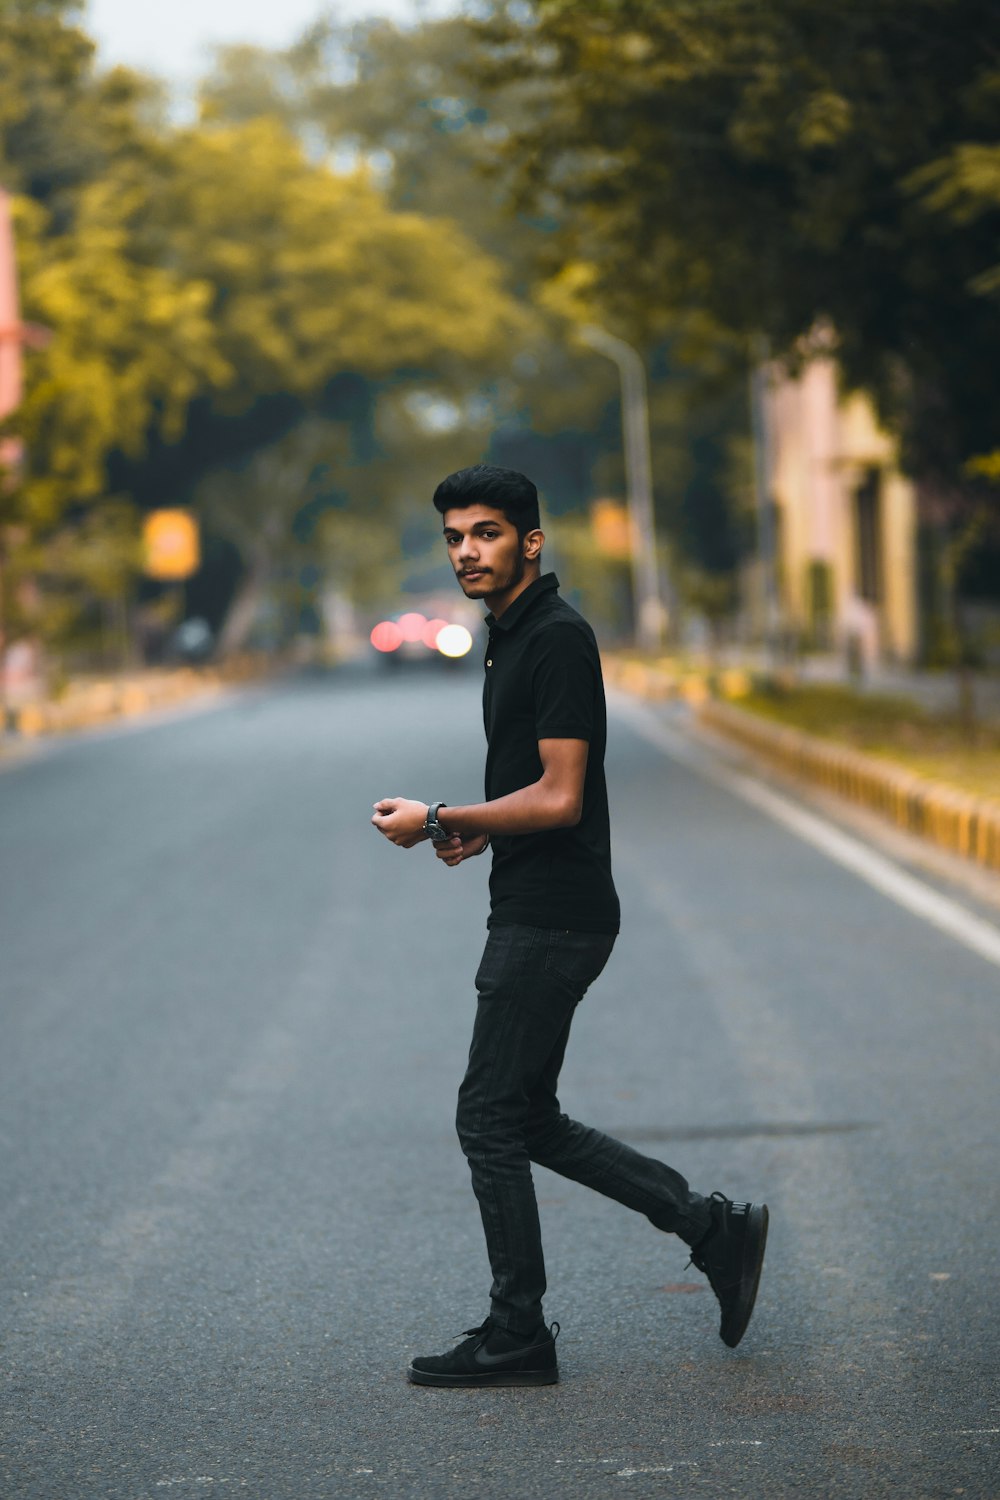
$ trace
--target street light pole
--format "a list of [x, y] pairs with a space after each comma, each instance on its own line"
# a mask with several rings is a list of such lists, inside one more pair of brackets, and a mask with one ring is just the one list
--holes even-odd
[[667, 613], [661, 598], [653, 507], [648, 407], [644, 364], [640, 354], [633, 346], [596, 325], [586, 325], [579, 329], [580, 341], [613, 361], [618, 368], [621, 382], [622, 415], [632, 576], [636, 610], [636, 642], [642, 650], [656, 651], [662, 648]]
[[754, 457], [754, 482], [757, 518], [757, 553], [763, 608], [764, 640], [768, 669], [773, 671], [777, 664], [780, 629], [780, 609], [777, 582], [777, 544], [772, 486], [772, 459], [767, 401], [770, 382], [769, 349], [766, 339], [759, 338], [754, 341], [750, 377], [750, 404]]

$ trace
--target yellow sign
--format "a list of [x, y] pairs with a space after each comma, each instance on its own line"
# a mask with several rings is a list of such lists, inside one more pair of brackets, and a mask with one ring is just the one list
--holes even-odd
[[190, 511], [182, 509], [161, 509], [150, 513], [145, 519], [143, 536], [144, 548], [144, 570], [147, 575], [160, 580], [183, 580], [195, 573], [200, 565], [200, 540], [198, 522]]
[[624, 560], [631, 556], [631, 527], [627, 507], [612, 499], [601, 499], [593, 502], [591, 508], [592, 530], [594, 540], [602, 553], [607, 557]]

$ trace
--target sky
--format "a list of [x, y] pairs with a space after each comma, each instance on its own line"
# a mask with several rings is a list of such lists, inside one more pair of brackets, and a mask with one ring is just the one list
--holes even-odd
[[338, 21], [352, 21], [373, 13], [384, 15], [403, 25], [460, 9], [459, 0], [333, 0], [194, 0], [88, 0], [85, 27], [98, 43], [100, 64], [110, 66], [121, 63], [162, 77], [183, 87], [205, 70], [207, 51], [213, 44], [249, 42], [271, 47], [287, 46], [322, 12], [332, 13]]

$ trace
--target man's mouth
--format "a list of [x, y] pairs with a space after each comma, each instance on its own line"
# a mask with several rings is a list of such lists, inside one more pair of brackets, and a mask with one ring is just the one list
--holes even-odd
[[459, 576], [463, 579], [475, 579], [485, 575], [490, 570], [464, 570]]

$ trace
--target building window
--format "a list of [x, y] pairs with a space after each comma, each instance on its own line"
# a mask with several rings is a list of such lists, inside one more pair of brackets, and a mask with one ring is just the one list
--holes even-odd
[[879, 469], [871, 468], [855, 491], [856, 589], [861, 599], [876, 605], [882, 602], [883, 594], [881, 523], [881, 475]]

